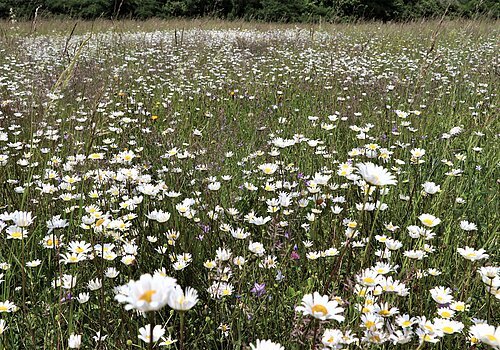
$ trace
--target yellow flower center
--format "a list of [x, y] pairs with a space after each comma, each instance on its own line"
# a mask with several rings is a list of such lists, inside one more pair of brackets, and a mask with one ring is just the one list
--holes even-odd
[[182, 306], [187, 302], [184, 296], [180, 296], [177, 300], [178, 304]]
[[431, 219], [425, 219], [421, 222], [426, 226], [432, 226], [433, 224], [433, 220]]
[[363, 281], [368, 284], [373, 284], [375, 281], [375, 279], [371, 277], [365, 277]]
[[372, 321], [367, 321], [365, 324], [365, 325], [367, 329], [371, 329], [375, 327], [376, 325], [376, 323]]
[[151, 303], [152, 299], [152, 297], [156, 292], [156, 290], [148, 290], [142, 294], [139, 298], [139, 300], [142, 300], [148, 302], [146, 303]]
[[407, 320], [408, 321], [403, 321], [402, 324], [403, 327], [407, 327], [411, 326], [411, 322]]
[[8, 311], [8, 307], [4, 305], [0, 305], [0, 312], [4, 312]]
[[274, 171], [274, 169], [273, 168], [268, 166], [269, 167], [264, 167], [263, 170], [264, 173], [270, 175], [268, 174], [272, 174]]
[[486, 337], [489, 341], [493, 343], [493, 342], [497, 342], [498, 340], [494, 335], [490, 334], [486, 335]]
[[326, 307], [322, 305], [318, 304], [316, 304], [310, 309], [314, 312], [312, 313], [321, 313], [322, 315], [326, 315], [328, 312]]
[[381, 310], [380, 309], [379, 314], [383, 316], [387, 316], [390, 315], [390, 311], [388, 310]]
[[453, 333], [454, 331], [453, 327], [447, 326], [446, 326], [442, 328], [443, 332], [449, 334]]

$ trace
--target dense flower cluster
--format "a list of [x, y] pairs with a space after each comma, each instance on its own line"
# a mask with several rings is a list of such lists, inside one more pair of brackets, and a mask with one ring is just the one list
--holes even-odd
[[316, 31], [310, 33], [299, 28], [264, 30], [214, 30], [103, 32], [87, 36], [34, 35], [13, 37], [15, 44], [0, 45], [0, 235], [0, 343], [7, 348], [96, 348], [168, 347], [182, 349], [273, 349], [424, 348], [427, 343], [441, 343], [443, 348], [491, 347], [500, 350], [499, 306], [500, 286], [495, 153], [498, 137], [493, 122], [499, 104], [493, 71], [498, 33], [458, 27], [446, 34], [434, 52], [424, 45], [427, 32], [367, 24], [366, 30]]

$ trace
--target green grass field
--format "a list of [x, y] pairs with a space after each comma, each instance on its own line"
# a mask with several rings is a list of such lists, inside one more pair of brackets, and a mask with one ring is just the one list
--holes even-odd
[[295, 349], [500, 349], [499, 121], [499, 22], [430, 22], [399, 24], [364, 23], [349, 25], [278, 25], [200, 20], [162, 22], [153, 20], [145, 22], [94, 22], [42, 21], [35, 23], [0, 23], [0, 349]]

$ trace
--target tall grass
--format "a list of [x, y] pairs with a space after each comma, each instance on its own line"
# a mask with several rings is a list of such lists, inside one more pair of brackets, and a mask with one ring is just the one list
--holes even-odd
[[[498, 180], [498, 24], [494, 22], [432, 22], [397, 24], [364, 23], [355, 25], [273, 25], [261, 23], [210, 21], [79, 22], [39, 20], [35, 32], [29, 23], [1, 23], [0, 68], [0, 199], [1, 265], [0, 302], [14, 302], [0, 316], [7, 328], [0, 333], [0, 349], [67, 349], [70, 335], [82, 335], [82, 348], [128, 349], [160, 347], [159, 342], [148, 344], [138, 338], [139, 329], [147, 324], [160, 325], [176, 341], [169, 347], [191, 349], [247, 349], [258, 340], [269, 339], [288, 349], [335, 348], [328, 341], [328, 328], [353, 333], [334, 344], [348, 348], [405, 348], [468, 349], [480, 340], [468, 335], [473, 324], [499, 325], [499, 294], [477, 270], [486, 266], [496, 267], [490, 284], [497, 284], [499, 259]], [[200, 299], [190, 311], [178, 312], [167, 306], [156, 312], [128, 312], [115, 298], [119, 286], [155, 271], [175, 278], [180, 286], [196, 288]], [[296, 310], [305, 295], [317, 292], [342, 306], [345, 322], [316, 320]], [[356, 166], [367, 161], [380, 165], [396, 177], [396, 185], [376, 186]], [[437, 303], [430, 291], [439, 286], [449, 287], [453, 301], [465, 303]], [[32, 213], [33, 223], [21, 227], [15, 211]], [[418, 217], [430, 213], [441, 221], [430, 229]], [[257, 254], [248, 247], [251, 242], [261, 242], [266, 254]], [[230, 232], [240, 228], [249, 236], [237, 240]], [[368, 271], [375, 271], [376, 284], [363, 281]], [[435, 193], [422, 185], [431, 181], [441, 188]], [[412, 325], [401, 327], [401, 315], [408, 315]], [[387, 240], [400, 242], [400, 248], [389, 250]], [[379, 325], [368, 327], [365, 318], [374, 317]], [[165, 223], [154, 211], [171, 214]], [[470, 255], [459, 253], [466, 246], [474, 249]], [[267, 219], [262, 225], [248, 213]], [[266, 164], [274, 164], [277, 170], [265, 172]], [[239, 267], [235, 257], [243, 257], [246, 262]], [[454, 320], [452, 333], [445, 326]]]

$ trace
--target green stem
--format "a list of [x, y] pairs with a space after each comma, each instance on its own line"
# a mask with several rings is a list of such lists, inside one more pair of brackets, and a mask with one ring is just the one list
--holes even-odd
[[184, 311], [180, 311], [180, 335], [179, 340], [180, 350], [184, 350], [184, 323], [185, 313]]
[[148, 347], [149, 350], [151, 350], [153, 349], [154, 339], [154, 313], [151, 313], [150, 316], [150, 337]]
[[491, 301], [492, 289], [493, 279], [490, 279], [490, 282], [489, 287], [487, 291], [488, 292], [487, 309], [487, 320], [488, 324], [490, 324], [491, 318]]
[[[378, 207], [376, 211], [374, 219], [371, 226], [368, 241], [367, 241], [361, 264], [362, 269], [364, 266], [365, 260], [366, 260], [370, 250], [371, 242], [373, 238], [374, 232], [374, 228], [377, 221], [377, 219], [381, 210], [381, 206], [382, 206], [385, 195], [385, 190], [383, 194]], [[376, 200], [375, 203], [376, 205]], [[364, 211], [364, 206], [363, 209]]]
[[319, 327], [319, 320], [315, 320], [314, 322], [315, 322], [314, 330], [312, 339], [311, 350], [315, 350], [316, 348], [316, 339]]

